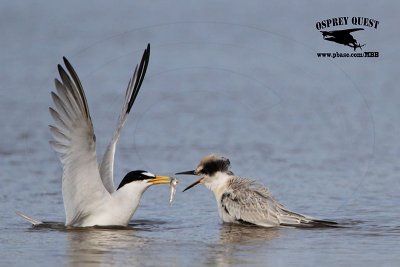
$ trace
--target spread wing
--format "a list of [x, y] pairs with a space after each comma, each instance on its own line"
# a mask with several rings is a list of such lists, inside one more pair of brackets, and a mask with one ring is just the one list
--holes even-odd
[[147, 68], [149, 60], [150, 52], [150, 43], [144, 51], [140, 64], [136, 66], [134, 73], [128, 84], [127, 90], [126, 91], [124, 103], [121, 112], [119, 116], [118, 123], [110, 143], [109, 144], [103, 157], [100, 167], [100, 173], [102, 181], [106, 190], [110, 193], [114, 192], [115, 190], [113, 179], [113, 173], [114, 161], [116, 145], [120, 135], [120, 133], [126, 121], [128, 115], [137, 96], [146, 73]]
[[54, 120], [54, 125], [49, 127], [54, 138], [50, 142], [54, 149], [59, 153], [61, 162], [63, 166], [62, 187], [64, 204], [66, 215], [66, 225], [72, 225], [81, 218], [86, 216], [101, 203], [110, 197], [101, 180], [96, 156], [95, 137], [92, 123], [85, 94], [79, 79], [73, 68], [66, 58], [63, 58], [67, 71], [59, 64], [58, 69], [62, 81], [55, 79], [56, 92], [50, 92], [54, 103], [54, 108], [49, 107], [50, 113]]
[[275, 200], [267, 189], [253, 181], [238, 177], [234, 177], [229, 190], [222, 195], [221, 202], [222, 208], [231, 216], [237, 220], [246, 223], [254, 224], [268, 227], [280, 225], [297, 225], [309, 221], [305, 216], [291, 212], [285, 209], [282, 204]]

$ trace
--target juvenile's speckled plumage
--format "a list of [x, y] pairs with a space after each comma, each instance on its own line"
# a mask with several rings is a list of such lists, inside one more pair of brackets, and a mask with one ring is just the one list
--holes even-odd
[[314, 226], [335, 226], [335, 222], [319, 220], [297, 213], [289, 211], [283, 205], [273, 198], [272, 194], [263, 186], [250, 179], [245, 178], [234, 175], [230, 169], [230, 161], [226, 158], [217, 156], [212, 154], [204, 157], [195, 170], [191, 171], [176, 173], [180, 174], [198, 175], [202, 177], [187, 187], [184, 191], [189, 189], [198, 184], [203, 184], [214, 193], [217, 202], [220, 219], [224, 222], [231, 223], [240, 223], [257, 225], [266, 227], [283, 226], [309, 227]]

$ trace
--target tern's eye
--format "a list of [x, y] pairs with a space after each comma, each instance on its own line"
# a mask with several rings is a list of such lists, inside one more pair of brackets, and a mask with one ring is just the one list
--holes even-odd
[[197, 173], [202, 174], [208, 175], [209, 173], [207, 169], [202, 168], [198, 170]]

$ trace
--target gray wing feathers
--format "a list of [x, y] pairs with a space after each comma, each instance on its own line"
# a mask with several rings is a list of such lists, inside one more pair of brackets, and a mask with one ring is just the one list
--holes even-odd
[[118, 122], [112, 138], [107, 148], [102, 160], [100, 167], [100, 172], [101, 178], [105, 187], [107, 191], [111, 193], [115, 191], [113, 179], [113, 174], [114, 160], [116, 145], [120, 135], [122, 129], [126, 121], [128, 115], [139, 91], [147, 69], [150, 53], [150, 46], [149, 43], [143, 54], [140, 64], [135, 67], [135, 70], [133, 75], [129, 82], [126, 90], [124, 103], [118, 119]]
[[70, 225], [72, 221], [76, 221], [77, 215], [88, 213], [109, 195], [102, 184], [97, 163], [94, 132], [85, 95], [78, 77], [68, 60], [64, 58], [64, 62], [69, 74], [58, 64], [58, 68], [61, 80], [56, 80], [55, 83], [57, 93], [53, 92], [51, 94], [55, 108], [49, 108], [50, 113], [54, 120], [55, 125], [49, 126], [54, 140], [49, 142], [59, 154], [63, 167], [63, 175], [62, 184], [64, 203], [66, 214], [66, 224]]
[[235, 218], [236, 220], [258, 225], [267, 226], [275, 226], [283, 224], [292, 225], [308, 221], [305, 216], [291, 212], [285, 209], [284, 206], [275, 200], [267, 189], [261, 185], [249, 180], [238, 177], [233, 179], [228, 191], [224, 193], [221, 199], [221, 205], [229, 215]]

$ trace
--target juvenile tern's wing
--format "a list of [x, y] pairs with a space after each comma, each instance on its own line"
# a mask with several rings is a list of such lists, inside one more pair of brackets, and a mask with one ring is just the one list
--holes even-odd
[[222, 196], [221, 201], [221, 205], [229, 215], [233, 216], [237, 220], [242, 221], [240, 222], [267, 226], [275, 226], [279, 224], [279, 221], [277, 217], [276, 201], [272, 197], [268, 190], [252, 181], [238, 177], [234, 177], [231, 181], [229, 188]]
[[238, 177], [234, 177], [227, 191], [222, 195], [221, 204], [225, 211], [238, 220], [247, 223], [265, 226], [308, 224], [311, 220], [302, 215], [288, 211], [284, 206], [274, 199], [270, 192], [265, 187], [250, 180]]
[[110, 143], [109, 144], [103, 157], [100, 167], [100, 173], [104, 186], [110, 194], [115, 191], [113, 179], [113, 172], [114, 160], [116, 145], [120, 135], [120, 133], [125, 123], [127, 116], [129, 113], [136, 98], [144, 78], [147, 68], [149, 60], [150, 52], [150, 45], [149, 43], [144, 51], [140, 64], [136, 66], [134, 73], [132, 77], [129, 81], [126, 91], [124, 103], [121, 112], [119, 116], [118, 123]]
[[54, 108], [49, 108], [51, 116], [53, 117], [55, 124], [49, 127], [54, 138], [50, 142], [55, 150], [60, 154], [60, 159], [63, 165], [62, 188], [64, 204], [66, 215], [66, 225], [72, 225], [80, 219], [86, 216], [101, 203], [110, 197], [101, 180], [96, 157], [95, 137], [92, 123], [85, 94], [79, 79], [73, 68], [66, 58], [63, 58], [68, 73], [64, 70], [62, 66], [58, 64], [58, 70], [61, 78], [61, 82], [57, 79], [55, 80], [56, 92], [51, 93], [54, 104]]

